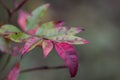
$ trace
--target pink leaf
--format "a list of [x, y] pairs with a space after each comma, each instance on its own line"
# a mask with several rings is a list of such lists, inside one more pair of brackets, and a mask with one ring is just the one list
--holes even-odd
[[73, 77], [76, 75], [76, 74], [78, 70], [78, 57], [76, 52], [73, 46], [67, 43], [56, 43], [55, 46], [56, 51], [57, 51], [59, 56], [65, 61], [66, 65], [68, 68], [72, 78]]
[[32, 37], [28, 39], [25, 44], [23, 48], [21, 53], [22, 55], [28, 52], [34, 48], [41, 43], [41, 38], [36, 37]]
[[7, 80], [17, 80], [18, 77], [20, 72], [20, 64], [18, 63], [16, 63], [12, 69], [10, 71], [8, 75]]
[[44, 52], [44, 57], [48, 57], [47, 56], [51, 51], [53, 49], [53, 45], [51, 41], [52, 40], [45, 40], [42, 42], [43, 54]]
[[18, 23], [21, 29], [27, 33], [31, 34], [35, 34], [35, 33], [37, 30], [39, 26], [37, 26], [34, 28], [28, 31], [25, 31], [26, 27], [27, 17], [31, 15], [29, 14], [28, 13], [21, 10], [22, 11], [19, 11], [18, 19]]
[[22, 11], [19, 11], [18, 19], [18, 23], [21, 29], [24, 31], [26, 27], [26, 22], [27, 18], [29, 15], [29, 14], [21, 10]]

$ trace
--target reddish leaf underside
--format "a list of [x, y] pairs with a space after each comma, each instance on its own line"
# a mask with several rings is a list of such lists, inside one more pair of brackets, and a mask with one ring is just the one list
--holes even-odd
[[65, 61], [66, 65], [68, 68], [72, 78], [73, 77], [76, 75], [76, 74], [78, 70], [78, 57], [76, 52], [73, 46], [67, 43], [56, 43], [55, 46], [56, 51], [57, 51], [59, 56]]
[[44, 40], [42, 43], [42, 45], [44, 57], [48, 57], [47, 56], [51, 51], [53, 49], [53, 45], [51, 41], [52, 40]]
[[21, 52], [22, 55], [25, 54], [34, 48], [41, 43], [41, 38], [36, 37], [32, 37], [28, 39], [25, 44]]
[[21, 10], [22, 11], [19, 11], [18, 19], [18, 23], [21, 29], [24, 31], [26, 27], [26, 22], [27, 18], [29, 15], [29, 14]]
[[8, 75], [7, 80], [17, 80], [18, 77], [20, 72], [20, 64], [18, 63], [16, 63], [12, 69], [10, 71]]

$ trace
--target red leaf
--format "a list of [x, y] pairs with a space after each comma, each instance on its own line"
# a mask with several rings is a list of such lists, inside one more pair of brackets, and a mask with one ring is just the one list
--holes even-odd
[[29, 14], [21, 10], [19, 13], [18, 18], [18, 23], [21, 29], [24, 31], [26, 27], [26, 22], [27, 18], [29, 15]]
[[41, 43], [41, 39], [37, 37], [32, 37], [28, 39], [25, 44], [23, 48], [21, 53], [22, 55], [28, 52], [34, 48], [39, 44]]
[[78, 57], [76, 52], [73, 46], [67, 43], [56, 43], [55, 46], [56, 51], [57, 51], [59, 56], [65, 61], [66, 65], [68, 68], [72, 78], [73, 77], [76, 75], [76, 74], [78, 70]]
[[43, 54], [44, 52], [44, 57], [48, 57], [47, 56], [51, 51], [53, 49], [53, 45], [51, 41], [52, 40], [45, 40], [42, 42]]
[[7, 80], [17, 80], [18, 77], [20, 72], [20, 64], [18, 63], [16, 63], [12, 69], [10, 71], [8, 75]]

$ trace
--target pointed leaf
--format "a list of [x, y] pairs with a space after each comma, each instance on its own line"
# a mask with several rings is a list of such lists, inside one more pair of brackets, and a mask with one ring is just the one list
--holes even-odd
[[59, 56], [65, 61], [66, 65], [68, 68], [72, 78], [73, 77], [76, 75], [76, 74], [78, 70], [78, 57], [76, 52], [73, 46], [69, 44], [65, 43], [56, 43], [55, 46], [56, 51], [57, 51]]
[[27, 25], [26, 29], [27, 31], [34, 28], [36, 25], [37, 27], [36, 23], [37, 25], [39, 18], [40, 20], [41, 16], [42, 18], [45, 13], [49, 5], [50, 4], [47, 4], [43, 5], [39, 7], [32, 12], [32, 16], [29, 16], [27, 19], [27, 23], [26, 27]]
[[47, 56], [51, 51], [53, 49], [53, 45], [51, 41], [49, 40], [44, 40], [42, 43], [43, 52], [45, 57], [47, 57]]
[[21, 53], [22, 55], [25, 54], [34, 48], [42, 42], [41, 38], [36, 37], [32, 37], [28, 39], [25, 44], [23, 48]]
[[16, 63], [12, 69], [10, 71], [8, 75], [7, 80], [17, 80], [20, 72], [20, 64], [18, 63]]

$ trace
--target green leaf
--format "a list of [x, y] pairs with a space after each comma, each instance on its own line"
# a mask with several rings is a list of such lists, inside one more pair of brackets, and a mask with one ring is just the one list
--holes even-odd
[[17, 33], [12, 33], [6, 37], [15, 42], [22, 42], [26, 39], [30, 37], [31, 36], [24, 33], [20, 32], [15, 32]]
[[38, 29], [36, 33], [36, 35], [43, 37], [44, 37], [48, 38], [52, 36], [56, 36], [69, 35], [75, 35], [83, 30], [82, 28], [78, 27], [74, 28], [76, 27], [66, 27], [64, 26], [56, 27], [55, 23], [52, 21], [50, 22], [48, 22], [41, 25]]
[[[41, 36], [41, 37], [45, 35], [48, 35], [49, 33], [46, 33], [46, 32], [49, 32], [48, 30], [51, 30], [52, 29], [52, 30], [55, 30], [55, 28], [54, 28], [54, 22], [51, 21], [51, 22], [47, 22], [47, 23], [42, 24], [38, 29], [36, 33], [36, 35]], [[51, 32], [51, 31], [50, 32]]]
[[8, 24], [4, 25], [0, 28], [0, 34], [7, 34], [15, 32], [21, 32], [16, 26]]
[[34, 28], [34, 26], [35, 28], [37, 24], [39, 19], [42, 17], [43, 17], [43, 16], [45, 13], [49, 5], [50, 4], [46, 4], [44, 5], [43, 5], [39, 7], [32, 12], [32, 16], [29, 16], [27, 19], [27, 25], [26, 30], [29, 30]]
[[36, 35], [40, 36], [41, 37], [45, 38], [58, 42], [65, 42], [71, 44], [84, 44], [88, 43], [86, 40], [76, 36], [73, 35], [75, 35], [83, 30], [82, 28], [78, 27], [74, 28], [76, 27], [67, 27], [63, 26], [57, 27], [55, 26], [54, 22], [48, 22], [43, 24], [38, 28], [38, 29], [36, 33]]

